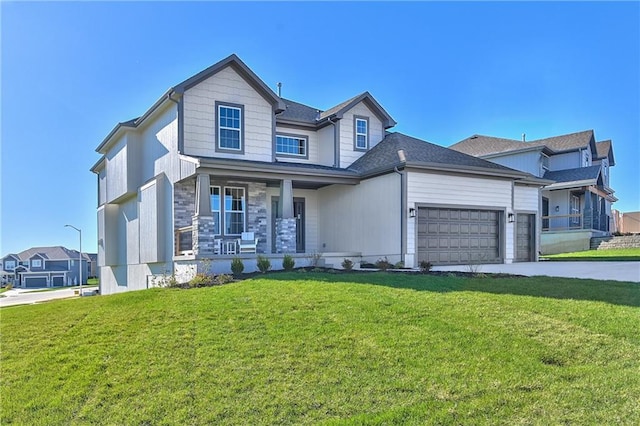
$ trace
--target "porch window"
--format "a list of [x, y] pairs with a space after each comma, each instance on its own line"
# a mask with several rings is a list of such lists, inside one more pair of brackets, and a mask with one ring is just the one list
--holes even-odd
[[211, 196], [210, 199], [211, 203], [211, 207], [214, 223], [214, 235], [220, 235], [220, 222], [221, 200], [220, 201], [221, 193], [221, 187], [217, 186], [210, 186], [210, 192]]
[[224, 205], [225, 215], [225, 235], [239, 235], [244, 232], [245, 214], [246, 203], [245, 200], [245, 189], [240, 187], [224, 187], [225, 195]]
[[221, 186], [212, 186], [210, 188], [210, 196], [211, 208], [214, 221], [214, 234], [217, 235], [233, 236], [238, 235], [245, 231], [246, 203], [245, 188], [241, 187]]
[[217, 141], [216, 150], [224, 151], [239, 152], [243, 152], [243, 109], [242, 105], [221, 104], [216, 103]]
[[368, 120], [365, 118], [355, 118], [355, 148], [359, 150], [366, 150], [368, 147]]

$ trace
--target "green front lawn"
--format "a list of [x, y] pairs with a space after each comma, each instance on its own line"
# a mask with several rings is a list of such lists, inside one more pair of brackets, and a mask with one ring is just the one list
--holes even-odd
[[275, 274], [218, 287], [188, 290], [158, 289], [1, 309], [0, 329], [2, 336], [0, 390], [2, 397], [0, 424], [11, 424], [484, 424], [640, 424], [640, 288], [639, 284], [556, 278], [460, 278], [382, 273], [360, 274], [277, 273]]
[[558, 261], [640, 261], [640, 248], [628, 248], [624, 249], [592, 250], [568, 253], [564, 253], [552, 255], [543, 255], [542, 258]]

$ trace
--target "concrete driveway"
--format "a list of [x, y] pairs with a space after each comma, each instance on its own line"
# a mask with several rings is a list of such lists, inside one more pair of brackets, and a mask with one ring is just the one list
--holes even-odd
[[[80, 289], [76, 287], [74, 288], [61, 288], [57, 290], [53, 290], [41, 292], [36, 291], [42, 289], [25, 289], [17, 288], [4, 292], [0, 298], [0, 307], [39, 303], [57, 299], [62, 299], [66, 298], [79, 297], [74, 292]], [[83, 286], [83, 295], [87, 296], [94, 294], [98, 287], [96, 286]]]
[[[640, 262], [629, 262], [607, 261], [591, 262], [587, 261], [577, 262], [547, 261], [531, 262], [505, 264], [473, 265], [474, 270], [481, 273], [500, 273], [530, 276], [543, 276], [606, 280], [633, 282], [640, 282]], [[468, 272], [472, 270], [470, 265], [456, 265], [454, 266], [434, 266], [433, 271], [459, 271]]]

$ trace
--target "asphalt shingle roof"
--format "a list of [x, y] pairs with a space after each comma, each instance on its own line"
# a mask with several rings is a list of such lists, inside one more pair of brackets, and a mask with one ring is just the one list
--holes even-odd
[[[61, 246], [55, 246], [51, 247], [33, 247], [15, 255], [22, 261], [25, 261], [37, 254], [42, 254], [47, 260], [58, 260], [77, 259], [79, 255], [78, 251], [74, 250], [70, 250]], [[83, 258], [89, 259], [86, 253], [83, 253]]]
[[558, 183], [581, 181], [593, 179], [597, 179], [601, 169], [600, 165], [596, 165], [592, 166], [571, 169], [552, 171], [547, 171], [544, 175], [544, 179], [552, 180]]
[[469, 155], [396, 132], [387, 134], [385, 138], [348, 168], [364, 175], [371, 172], [401, 164], [397, 151], [403, 150], [407, 163], [418, 164], [437, 164], [445, 166], [452, 166], [482, 168], [494, 171], [505, 171], [525, 174], [524, 173]]
[[596, 142], [596, 146], [597, 154], [598, 158], [607, 158], [611, 149], [611, 140], [606, 140], [604, 141]]
[[288, 119], [290, 120], [303, 122], [307, 123], [316, 124], [316, 120], [318, 113], [318, 109], [293, 101], [288, 99], [282, 98], [283, 102], [285, 103], [286, 107], [285, 111], [278, 115], [278, 118]]
[[474, 135], [450, 146], [451, 149], [471, 155], [476, 156], [485, 156], [493, 154], [503, 153], [525, 149], [531, 147], [546, 147], [554, 151], [559, 152], [586, 147], [590, 144], [593, 137], [593, 130], [589, 130], [579, 132], [525, 142], [512, 139], [506, 139], [480, 135]]

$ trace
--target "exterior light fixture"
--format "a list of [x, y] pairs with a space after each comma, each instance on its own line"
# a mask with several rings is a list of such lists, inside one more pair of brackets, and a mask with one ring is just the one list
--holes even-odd
[[414, 208], [410, 208], [409, 211], [409, 217], [414, 218], [416, 217], [416, 212]]
[[559, 212], [560, 208], [559, 210], [559, 206], [555, 206], [555, 212]]
[[514, 223], [515, 221], [515, 215], [512, 213], [508, 213], [508, 222], [510, 223]]

